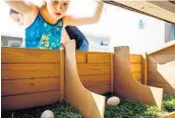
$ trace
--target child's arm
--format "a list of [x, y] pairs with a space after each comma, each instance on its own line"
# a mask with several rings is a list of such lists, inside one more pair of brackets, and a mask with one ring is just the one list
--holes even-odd
[[63, 19], [64, 24], [66, 25], [70, 25], [74, 26], [81, 25], [92, 24], [98, 22], [100, 18], [102, 11], [103, 7], [103, 3], [102, 0], [98, 0], [97, 4], [98, 4], [95, 12], [93, 16], [90, 17], [76, 18], [69, 16], [65, 16]]
[[31, 12], [32, 8], [32, 6], [25, 3], [26, 2], [19, 0], [21, 1], [13, 0], [14, 1], [10, 0], [6, 0], [5, 2], [13, 9], [18, 12], [24, 15], [25, 14], [29, 12]]

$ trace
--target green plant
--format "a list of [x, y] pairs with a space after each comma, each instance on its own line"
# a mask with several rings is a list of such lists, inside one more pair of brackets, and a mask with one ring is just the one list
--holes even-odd
[[106, 118], [156, 118], [162, 116], [164, 113], [156, 107], [152, 106], [145, 105], [140, 103], [136, 101], [126, 100], [121, 100], [121, 103], [117, 106], [107, 106], [106, 110], [105, 115]]
[[163, 96], [163, 101], [162, 106], [166, 111], [171, 112], [175, 111], [175, 95], [165, 94]]
[[[121, 99], [121, 101], [119, 105], [117, 106], [107, 106], [106, 108], [105, 117], [108, 118], [157, 118], [163, 116], [168, 113], [174, 111], [175, 111], [175, 95], [168, 95], [164, 94], [163, 97], [162, 106], [162, 110], [160, 110], [156, 107], [154, 106], [150, 106], [142, 104], [137, 101], [128, 100], [124, 99]], [[102, 95], [104, 95], [108, 98], [114, 96], [114, 93], [108, 92], [104, 94]]]
[[76, 109], [72, 106], [68, 104], [64, 103], [54, 103], [56, 104], [48, 105], [46, 106], [33, 108], [21, 110], [13, 111], [6, 112], [2, 112], [2, 118], [40, 118], [41, 114], [46, 110], [50, 110], [53, 111], [55, 118], [81, 118], [81, 114], [79, 113], [77, 109]]

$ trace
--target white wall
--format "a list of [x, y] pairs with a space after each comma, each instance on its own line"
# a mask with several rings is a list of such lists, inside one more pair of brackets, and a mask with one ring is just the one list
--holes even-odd
[[[89, 44], [89, 51], [93, 51], [98, 52], [96, 51], [101, 52], [110, 52], [110, 49], [108, 45], [106, 44], [109, 44], [110, 38], [109, 36], [107, 37], [94, 36], [90, 35], [86, 35], [87, 40], [88, 38]], [[102, 39], [104, 44], [105, 45], [102, 45], [100, 44]]]
[[[113, 47], [116, 46], [122, 46], [126, 45], [130, 47], [130, 52], [133, 53], [142, 53], [152, 51], [156, 49], [161, 47], [164, 43], [165, 37], [165, 22], [163, 21], [158, 20], [154, 18], [148, 17], [150, 16], [141, 15], [137, 13], [133, 12], [123, 9], [116, 7], [111, 7], [108, 12], [109, 14], [111, 10], [112, 11], [110, 15], [109, 16], [111, 20], [110, 22], [111, 24], [111, 38], [110, 42], [111, 50], [113, 50]], [[140, 29], [138, 28], [139, 26], [138, 24], [140, 19], [142, 19], [145, 25], [144, 24], [144, 29]], [[114, 13], [115, 10], [115, 15]]]

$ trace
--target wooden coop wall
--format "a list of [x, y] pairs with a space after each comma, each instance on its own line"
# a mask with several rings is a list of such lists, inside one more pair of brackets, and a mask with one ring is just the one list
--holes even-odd
[[85, 52], [77, 51], [76, 55], [77, 59], [77, 63], [78, 71], [82, 84], [89, 90], [93, 92], [101, 94], [107, 92], [111, 91], [111, 84], [113, 76], [113, 62], [112, 64], [113, 55], [110, 53]]
[[1, 91], [2, 107], [4, 109], [16, 109], [32, 107], [41, 105], [50, 104], [55, 102], [61, 99], [61, 79], [60, 52], [58, 51], [48, 50], [50, 51], [44, 50], [29, 49], [7, 48], [0, 48], [2, 49], [1, 70], [2, 68], [1, 73], [2, 77], [1, 79], [2, 93]]
[[[79, 74], [82, 84], [89, 90], [93, 92], [101, 94], [107, 92], [112, 91], [113, 89], [113, 55], [112, 53], [92, 52], [85, 52], [77, 51], [76, 55], [77, 59], [78, 69]], [[141, 83], [142, 81], [142, 60], [143, 60], [141, 55], [133, 54], [131, 54], [130, 57], [130, 61], [131, 69], [133, 76], [137, 81]]]
[[174, 77], [175, 71], [175, 45], [173, 45], [168, 47], [167, 47], [156, 52], [148, 55], [148, 85], [154, 86], [162, 88], [164, 88], [164, 92], [167, 93], [175, 94], [175, 75]]
[[136, 80], [141, 83], [143, 83], [143, 74], [144, 70], [143, 72], [144, 68], [143, 63], [143, 59], [142, 55], [136, 54], [130, 54], [130, 65], [132, 74], [135, 80]]
[[[1, 81], [2, 91], [1, 95], [2, 101], [2, 109], [17, 109], [33, 107], [43, 105], [50, 104], [60, 100], [64, 99], [64, 61], [60, 61], [64, 59], [62, 51], [50, 50], [29, 49], [15, 48], [2, 48], [1, 59], [1, 74], [2, 76]], [[113, 91], [113, 54], [111, 53], [93, 52], [89, 52], [77, 51], [76, 54], [77, 65], [80, 78], [83, 85], [89, 90], [93, 92], [101, 94], [106, 92]], [[142, 55], [130, 55], [131, 70], [135, 79], [140, 83], [142, 79]]]

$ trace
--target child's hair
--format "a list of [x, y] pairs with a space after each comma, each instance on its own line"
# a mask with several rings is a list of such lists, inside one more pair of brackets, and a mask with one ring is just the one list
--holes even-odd
[[10, 15], [13, 14], [18, 14], [20, 13], [12, 9], [11, 8], [9, 13]]
[[25, 0], [29, 2], [27, 3], [31, 3], [37, 6], [38, 7], [43, 7], [41, 6], [45, 5], [46, 0]]

